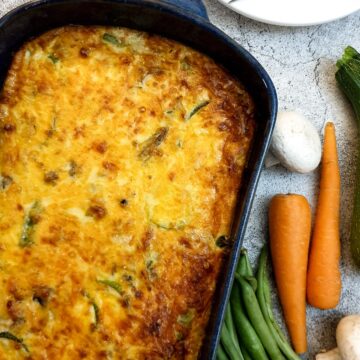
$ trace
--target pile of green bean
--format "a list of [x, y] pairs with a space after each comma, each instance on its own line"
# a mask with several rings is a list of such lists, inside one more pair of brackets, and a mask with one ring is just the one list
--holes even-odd
[[220, 343], [218, 348], [217, 359], [220, 360], [301, 360], [299, 356], [295, 353], [275, 320], [272, 309], [269, 280], [266, 271], [266, 266], [268, 255], [265, 246], [260, 255], [258, 271], [255, 277], [247, 255], [247, 251], [242, 249], [229, 304], [226, 310], [225, 319], [222, 330]]

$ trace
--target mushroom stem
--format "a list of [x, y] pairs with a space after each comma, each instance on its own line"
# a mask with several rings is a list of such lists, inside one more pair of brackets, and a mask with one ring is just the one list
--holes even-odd
[[325, 353], [321, 353], [317, 355], [316, 356], [316, 360], [342, 360], [340, 353], [338, 348], [336, 348], [332, 350]]
[[337, 327], [336, 334], [336, 338], [339, 351], [340, 355], [343, 360], [360, 360], [360, 315], [352, 315], [344, 318], [340, 321]]
[[274, 155], [271, 151], [269, 151], [265, 159], [265, 167], [268, 168], [269, 168], [276, 165], [280, 164], [280, 162]]

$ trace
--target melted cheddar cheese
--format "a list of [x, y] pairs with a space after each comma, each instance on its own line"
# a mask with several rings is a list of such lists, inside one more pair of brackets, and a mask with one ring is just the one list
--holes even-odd
[[220, 239], [229, 236], [233, 211], [254, 128], [254, 106], [243, 86], [209, 58], [174, 41], [130, 29], [105, 27], [63, 27], [49, 32], [25, 44], [15, 56], [2, 91], [0, 107], [0, 359], [50, 359], [196, 359], [204, 337], [217, 277], [225, 254]]

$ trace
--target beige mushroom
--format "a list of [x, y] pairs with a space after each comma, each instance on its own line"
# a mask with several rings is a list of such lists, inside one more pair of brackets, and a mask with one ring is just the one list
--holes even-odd
[[339, 349], [337, 348], [334, 349], [325, 353], [320, 353], [317, 355], [316, 356], [316, 360], [342, 360], [340, 354]]
[[353, 315], [343, 318], [339, 323], [336, 332], [336, 337], [338, 348], [332, 350], [326, 353], [321, 353], [316, 356], [316, 360], [360, 360], [360, 315]]
[[287, 112], [279, 112], [276, 123], [270, 148], [271, 152], [265, 162], [265, 166], [269, 167], [279, 163], [291, 171], [302, 173], [310, 172], [317, 168], [321, 159], [321, 143], [319, 135], [313, 124], [302, 115], [292, 111]]
[[360, 360], [360, 315], [352, 315], [346, 317], [341, 320], [337, 327], [336, 336], [338, 348], [342, 359], [345, 360]]

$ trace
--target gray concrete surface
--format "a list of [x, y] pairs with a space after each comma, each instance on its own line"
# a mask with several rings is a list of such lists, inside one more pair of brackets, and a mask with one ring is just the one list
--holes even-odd
[[[349, 233], [355, 177], [357, 147], [359, 143], [355, 119], [349, 105], [340, 92], [334, 78], [336, 60], [341, 56], [344, 47], [351, 45], [360, 49], [360, 12], [335, 22], [318, 26], [298, 28], [279, 27], [258, 23], [236, 14], [224, 7], [215, 0], [205, 0], [211, 21], [251, 52], [268, 71], [273, 80], [278, 92], [280, 109], [297, 109], [307, 116], [321, 133], [326, 121], [331, 120], [335, 123], [337, 130], [342, 180], [342, 206], [341, 223], [343, 292], [341, 302], [337, 309], [330, 311], [322, 311], [309, 307], [307, 313], [309, 350], [306, 359], [313, 359], [316, 353], [323, 349], [329, 349], [335, 346], [335, 330], [339, 319], [348, 314], [360, 313], [360, 269], [356, 268], [351, 259], [349, 248]], [[252, 212], [248, 226], [244, 245], [249, 249], [253, 261], [255, 262], [261, 247], [267, 239], [267, 207], [270, 199], [274, 194], [293, 192], [305, 195], [311, 203], [314, 210], [316, 205], [318, 186], [318, 171], [307, 175], [293, 174], [280, 167], [263, 171], [254, 203]]]
[[[224, 7], [215, 0], [204, 0], [212, 22], [252, 53], [266, 68], [273, 80], [278, 92], [280, 109], [297, 109], [307, 116], [321, 133], [325, 121], [330, 120], [334, 121], [337, 127], [342, 177], [342, 205], [341, 224], [343, 293], [340, 306], [334, 311], [321, 311], [308, 307], [308, 328], [309, 354], [305, 357], [312, 360], [315, 354], [322, 349], [329, 349], [335, 346], [335, 329], [340, 318], [348, 314], [360, 313], [360, 269], [356, 268], [350, 257], [349, 246], [349, 232], [355, 176], [356, 150], [359, 143], [354, 115], [336, 85], [334, 77], [336, 60], [340, 57], [344, 47], [351, 44], [360, 50], [360, 12], [333, 23], [312, 27], [294, 28], [279, 27], [258, 23], [236, 14]], [[251, 259], [255, 262], [261, 247], [267, 239], [267, 208], [269, 200], [274, 194], [293, 192], [305, 195], [315, 209], [318, 186], [318, 171], [307, 175], [293, 174], [279, 167], [268, 170], [264, 170], [259, 185], [246, 235], [245, 245], [250, 251]], [[23, 0], [0, 0], [0, 16], [19, 4], [27, 2]], [[276, 312], [280, 320], [281, 314], [277, 306]], [[276, 297], [274, 292], [274, 302]]]

